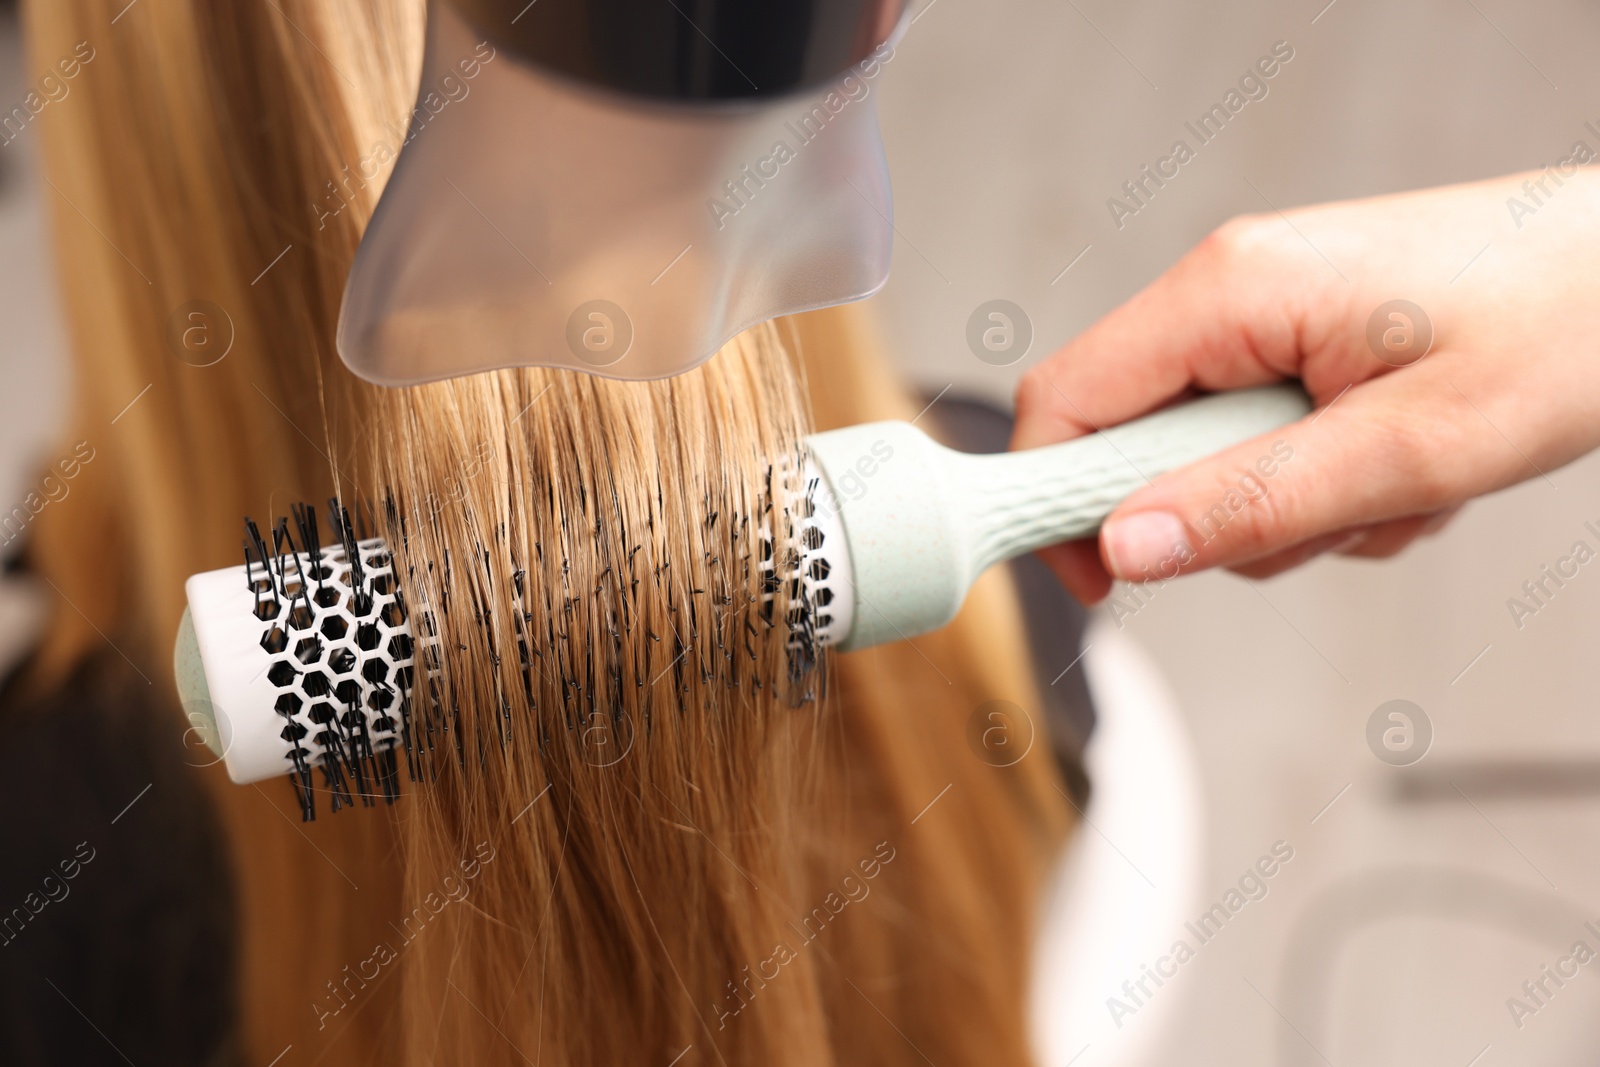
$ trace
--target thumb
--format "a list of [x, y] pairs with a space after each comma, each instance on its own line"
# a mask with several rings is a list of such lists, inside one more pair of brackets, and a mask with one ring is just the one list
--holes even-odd
[[1348, 528], [1439, 510], [1525, 476], [1515, 452], [1506, 448], [1464, 394], [1449, 381], [1441, 360], [1352, 386], [1329, 404], [1298, 422], [1161, 477], [1120, 504], [1101, 528], [1100, 548], [1107, 571], [1126, 582], [1171, 577], [1179, 572], [1245, 563]]

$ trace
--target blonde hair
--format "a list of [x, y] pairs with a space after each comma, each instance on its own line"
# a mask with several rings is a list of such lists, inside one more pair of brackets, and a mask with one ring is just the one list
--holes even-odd
[[[309, 206], [407, 110], [420, 55], [421, 6], [413, 1], [278, 0], [266, 5], [147, 0], [112, 24], [118, 0], [48, 0], [28, 8], [34, 62], [46, 66], [83, 39], [95, 47], [75, 100], [44, 123], [77, 365], [79, 435], [106, 442], [67, 507], [41, 514], [28, 555], [64, 599], [30, 672], [34, 686], [52, 686], [108, 640], [170, 692], [167, 652], [187, 573], [237, 562], [241, 515], [278, 516], [298, 499], [370, 500], [397, 555], [414, 618], [431, 617], [442, 653], [428, 678], [442, 755], [396, 805], [300, 825], [290, 790], [232, 787], [215, 767], [205, 777], [228, 828], [240, 901], [242, 1047], [262, 1064], [291, 1044], [334, 1062], [679, 1062], [910, 1063], [1027, 1061], [1025, 976], [1039, 879], [1069, 822], [1045, 745], [1011, 768], [992, 768], [967, 749], [967, 718], [993, 697], [1037, 708], [1012, 595], [999, 574], [981, 581], [958, 622], [927, 638], [809, 665], [793, 648], [791, 592], [763, 581], [762, 558], [783, 562], [794, 547], [792, 458], [809, 428], [912, 413], [854, 308], [810, 315], [748, 331], [700, 369], [662, 383], [613, 382], [558, 371], [504, 371], [400, 391], [367, 387], [344, 372], [331, 347], [342, 281], [381, 182], [343, 186], [349, 205], [330, 219]], [[213, 367], [186, 366], [165, 341], [172, 315], [203, 298], [231, 321], [232, 350]]]

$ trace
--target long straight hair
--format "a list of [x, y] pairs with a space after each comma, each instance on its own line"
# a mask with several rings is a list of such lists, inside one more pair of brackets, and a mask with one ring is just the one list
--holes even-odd
[[[663, 383], [612, 382], [564, 372], [511, 370], [396, 391], [365, 386], [342, 369], [331, 344], [343, 280], [384, 175], [345, 179], [404, 128], [420, 58], [423, 10], [417, 0], [142, 0], [41, 0], [28, 8], [32, 58], [40, 69], [89, 42], [75, 92], [42, 121], [78, 376], [75, 433], [98, 447], [68, 506], [40, 514], [27, 555], [63, 598], [28, 675], [34, 688], [54, 687], [107, 639], [168, 693], [167, 651], [188, 573], [236, 563], [242, 515], [278, 516], [297, 500], [369, 501], [399, 559], [403, 591], [440, 652], [426, 680], [447, 746], [396, 805], [301, 824], [289, 789], [233, 787], [215, 766], [201, 771], [228, 829], [241, 917], [241, 1048], [264, 1065], [292, 1044], [307, 1062], [394, 1063], [1026, 1063], [1025, 978], [1039, 879], [1070, 822], [1045, 745], [1006, 769], [989, 766], [968, 748], [968, 719], [991, 698], [1037, 709], [1016, 606], [999, 574], [981, 581], [955, 624], [917, 641], [835, 658], [796, 654], [787, 587], [769, 588], [761, 564], [794, 552], [796, 488], [785, 473], [809, 429], [912, 413], [855, 309], [818, 313], [750, 330], [702, 368]], [[200, 320], [226, 356], [204, 367], [182, 359], [173, 331]], [[174, 701], [173, 744], [186, 734]]]

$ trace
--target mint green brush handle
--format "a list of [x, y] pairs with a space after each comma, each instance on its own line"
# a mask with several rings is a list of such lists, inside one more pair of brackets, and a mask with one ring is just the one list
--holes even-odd
[[1203, 397], [1084, 438], [1026, 452], [980, 455], [955, 452], [935, 443], [909, 423], [880, 421], [815, 435], [807, 441], [824, 484], [817, 488], [818, 527], [838, 526], [848, 547], [848, 562], [825, 550], [832, 568], [828, 580], [842, 616], [835, 644], [847, 651], [914, 636], [941, 627], [955, 615], [973, 581], [989, 566], [1044, 546], [1093, 534], [1116, 505], [1156, 476], [1298, 420], [1312, 409], [1299, 384], [1282, 384]]

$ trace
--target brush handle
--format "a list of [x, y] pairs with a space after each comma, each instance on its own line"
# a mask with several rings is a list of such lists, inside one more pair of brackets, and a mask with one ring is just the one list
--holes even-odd
[[[951, 454], [945, 458], [953, 480], [968, 503], [970, 574], [974, 579], [990, 566], [1048, 545], [1093, 535], [1106, 517], [1126, 498], [1162, 473], [1184, 466], [1299, 419], [1312, 409], [1306, 394], [1297, 385], [1265, 387], [1211, 395], [1082, 438], [1034, 450], [991, 455]], [[1264, 456], [1275, 465], [1278, 460], [1268, 452]]]
[[938, 629], [954, 616], [973, 581], [990, 566], [1046, 545], [1090, 535], [1123, 499], [1159, 475], [1295, 421], [1312, 409], [1299, 384], [1282, 384], [1203, 397], [1090, 436], [1027, 452], [986, 455], [961, 454], [934, 443], [909, 423], [871, 423], [813, 436], [807, 443], [829, 491], [819, 493], [819, 508], [836, 511], [848, 549], [843, 571], [852, 593], [849, 632], [839, 646], [846, 652]]

